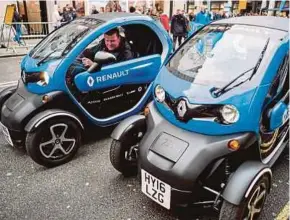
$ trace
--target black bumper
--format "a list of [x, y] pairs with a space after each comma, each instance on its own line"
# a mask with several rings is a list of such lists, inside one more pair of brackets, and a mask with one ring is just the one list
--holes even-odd
[[150, 103], [150, 113], [147, 118], [147, 132], [140, 144], [139, 153], [140, 151], [140, 167], [159, 179], [172, 187], [172, 203], [186, 203], [186, 201], [190, 201], [190, 194], [196, 195], [196, 184], [199, 177], [209, 164], [219, 158], [225, 157], [233, 152], [227, 148], [228, 141], [234, 139], [239, 140], [243, 148], [248, 146], [256, 136], [252, 133], [240, 133], [231, 135], [215, 136], [210, 136], [187, 131], [176, 127], [164, 119], [157, 110], [154, 104]]
[[9, 131], [13, 143], [17, 144], [22, 142], [25, 137], [24, 129], [25, 123], [28, 117], [32, 114], [44, 104], [42, 101], [42, 95], [33, 94], [28, 91], [20, 79], [19, 81], [17, 89], [9, 99], [5, 102], [1, 110], [1, 122]]

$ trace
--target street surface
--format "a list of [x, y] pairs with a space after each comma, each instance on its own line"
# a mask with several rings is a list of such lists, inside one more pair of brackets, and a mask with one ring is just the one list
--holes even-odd
[[[111, 165], [109, 159], [109, 149], [110, 141], [109, 137], [111, 129], [95, 129], [91, 139], [79, 149], [78, 153], [72, 161], [64, 165], [51, 169], [47, 169], [34, 163], [23, 151], [13, 148], [6, 144], [2, 135], [0, 135], [0, 219], [6, 220], [15, 219], [74, 219], [79, 220], [92, 219], [103, 220], [107, 219], [146, 220], [207, 219], [217, 219], [216, 215], [208, 210], [195, 210], [196, 215], [186, 210], [172, 212], [165, 210], [141, 193], [140, 184], [136, 178], [123, 178]], [[288, 202], [289, 188], [289, 157], [286, 151], [281, 157], [273, 169], [273, 183], [272, 190], [267, 200], [260, 220], [266, 220], [275, 219]], [[16, 58], [0, 59], [0, 91], [8, 82], [15, 82], [20, 74], [19, 64], [21, 57]]]

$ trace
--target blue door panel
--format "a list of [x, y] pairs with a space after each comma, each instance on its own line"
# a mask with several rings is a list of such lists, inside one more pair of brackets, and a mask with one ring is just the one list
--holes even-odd
[[149, 83], [154, 80], [160, 68], [161, 64], [161, 59], [160, 55], [153, 55], [145, 57], [127, 61], [120, 63], [109, 65], [103, 68], [99, 71], [95, 73], [84, 72], [79, 74], [75, 77], [75, 83], [78, 89], [83, 92], [95, 90], [117, 86], [127, 84]]

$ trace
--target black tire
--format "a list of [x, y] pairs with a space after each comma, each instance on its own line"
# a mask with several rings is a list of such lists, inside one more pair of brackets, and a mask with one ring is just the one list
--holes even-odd
[[[34, 131], [27, 133], [25, 144], [28, 155], [37, 163], [48, 168], [58, 166], [68, 162], [74, 157], [81, 143], [81, 132], [80, 128], [77, 123], [69, 118], [56, 118], [50, 119], [38, 127]], [[53, 132], [60, 133], [64, 133], [65, 125], [67, 127], [66, 132], [63, 136], [66, 138], [62, 138], [62, 135], [55, 140], [55, 142], [52, 134], [51, 129], [52, 127]], [[64, 150], [67, 154], [66, 155], [59, 149], [53, 150], [56, 144], [59, 144]], [[50, 141], [54, 143], [43, 145], [48, 146], [46, 149], [40, 145], [42, 145]], [[54, 150], [54, 152], [49, 159], [43, 155], [49, 156], [49, 150], [51, 150], [51, 154]], [[63, 131], [60, 130], [62, 126], [64, 127]], [[59, 134], [55, 134], [56, 137]], [[67, 144], [68, 141], [71, 144]]]
[[137, 164], [137, 162], [133, 162], [126, 159], [125, 156], [126, 150], [127, 152], [132, 145], [124, 143], [123, 143], [120, 141], [116, 140], [112, 140], [111, 146], [110, 149], [110, 159], [111, 163], [115, 169], [121, 173], [126, 177], [132, 176], [136, 176], [138, 171]]
[[2, 92], [5, 90], [7, 92], [2, 98], [0, 94], [0, 113], [2, 110], [2, 108], [4, 104], [13, 94], [16, 90], [17, 86], [13, 86], [9, 87], [3, 90]]
[[260, 179], [254, 186], [249, 195], [247, 199], [246, 199], [239, 205], [238, 206], [230, 203], [224, 199], [221, 209], [219, 217], [220, 220], [240, 220], [247, 219], [249, 218], [245, 218], [249, 212], [248, 211], [247, 205], [251, 203], [251, 199], [258, 189], [260, 187], [264, 190], [265, 194], [265, 197], [258, 203], [261, 208], [260, 212], [254, 215], [253, 214], [254, 219], [258, 219], [263, 208], [266, 197], [267, 197], [269, 184], [270, 184], [268, 176], [264, 175]]

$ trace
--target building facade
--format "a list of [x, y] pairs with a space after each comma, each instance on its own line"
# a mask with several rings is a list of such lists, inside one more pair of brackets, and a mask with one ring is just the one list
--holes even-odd
[[[254, 1], [252, 0], [227, 0], [223, 1], [215, 0], [204, 0], [206, 1], [198, 0], [117, 0], [123, 11], [128, 11], [130, 6], [148, 8], [158, 7], [171, 17], [175, 13], [177, 9], [188, 11], [190, 10], [194, 11], [198, 11], [201, 5], [209, 10], [217, 12], [220, 11], [230, 11], [236, 13], [242, 10], [258, 12], [263, 8], [278, 9], [281, 5], [284, 7], [289, 8], [289, 1], [269, 0]], [[5, 14], [6, 6], [8, 4], [14, 4], [17, 6], [18, 10], [22, 17], [24, 22], [48, 22], [52, 21], [52, 17], [54, 5], [57, 4], [62, 8], [69, 4], [75, 8], [78, 16], [89, 15], [94, 4], [98, 11], [101, 7], [105, 7], [110, 0], [51, 0], [47, 1], [39, 0], [5, 0], [0, 2], [0, 22], [3, 22]]]

